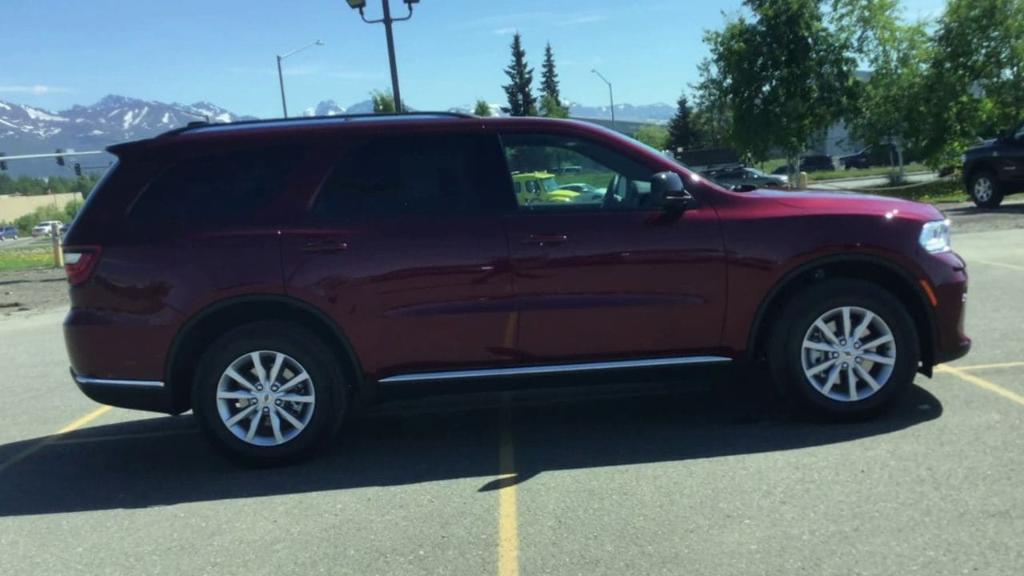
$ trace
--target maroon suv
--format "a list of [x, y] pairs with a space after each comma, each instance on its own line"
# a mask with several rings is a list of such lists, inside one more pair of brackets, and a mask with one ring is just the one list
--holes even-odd
[[171, 413], [193, 410], [210, 439], [230, 454], [262, 462], [293, 460], [330, 436], [353, 405], [378, 401], [394, 390], [479, 389], [487, 384], [546, 385], [568, 376], [577, 384], [639, 370], [680, 375], [733, 365], [765, 367], [775, 383], [787, 386], [806, 406], [833, 416], [875, 413], [932, 366], [963, 356], [971, 345], [962, 328], [967, 279], [964, 262], [950, 250], [948, 221], [931, 205], [854, 194], [724, 190], [637, 141], [586, 123], [538, 119], [489, 119], [441, 113], [396, 116], [344, 117], [195, 126], [109, 149], [120, 159], [89, 198], [65, 240], [72, 306], [64, 327], [74, 380], [89, 398], [116, 406]]

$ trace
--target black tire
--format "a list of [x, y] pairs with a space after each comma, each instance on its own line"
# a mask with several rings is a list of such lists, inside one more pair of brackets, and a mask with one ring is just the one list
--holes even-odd
[[[779, 385], [791, 391], [802, 407], [814, 414], [835, 419], [862, 418], [874, 416], [882, 412], [912, 384], [917, 371], [920, 355], [918, 335], [913, 321], [903, 305], [892, 294], [875, 284], [853, 279], [832, 279], [817, 283], [803, 290], [790, 299], [773, 327], [768, 353], [770, 370]], [[888, 327], [893, 337], [896, 352], [891, 374], [878, 390], [860, 400], [837, 400], [827, 396], [812, 384], [803, 367], [803, 340], [816, 320], [828, 312], [845, 306], [863, 308], [878, 316]], [[839, 380], [837, 394], [844, 384]]]
[[[969, 180], [967, 191], [977, 207], [987, 209], [993, 209], [999, 207], [1004, 197], [1004, 193], [998, 180], [992, 172], [988, 170], [979, 170], [973, 174]], [[979, 194], [983, 194], [984, 189], [990, 189], [990, 195], [979, 198]]]
[[[192, 390], [192, 407], [201, 428], [211, 442], [223, 453], [234, 460], [251, 465], [266, 466], [290, 463], [308, 457], [332, 437], [339, 427], [347, 409], [347, 397], [342, 368], [337, 357], [321, 339], [296, 324], [268, 321], [243, 325], [224, 334], [214, 342], [200, 360]], [[254, 351], [270, 351], [279, 352], [293, 359], [308, 373], [312, 386], [304, 389], [303, 394], [308, 394], [312, 389], [315, 400], [309, 422], [295, 437], [281, 444], [270, 446], [256, 446], [238, 437], [225, 425], [220, 415], [217, 398], [217, 389], [223, 374], [233, 362]], [[267, 421], [263, 426], [269, 426], [269, 415]]]

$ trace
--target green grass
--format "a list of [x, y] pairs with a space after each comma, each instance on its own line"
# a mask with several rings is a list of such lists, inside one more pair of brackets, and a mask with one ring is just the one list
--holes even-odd
[[948, 178], [921, 184], [902, 187], [888, 187], [874, 188], [866, 190], [872, 194], [895, 197], [929, 203], [952, 202], [961, 202], [969, 199], [959, 179], [953, 178]]
[[[883, 176], [888, 174], [893, 171], [893, 168], [884, 166], [859, 169], [809, 172], [808, 177], [809, 181], [817, 181], [848, 178], [853, 178], [877, 176]], [[764, 172], [770, 173], [779, 167], [785, 164], [785, 159], [773, 159], [756, 165], [757, 167]], [[925, 165], [918, 163], [912, 163], [905, 166], [905, 172], [910, 173], [930, 170]]]
[[28, 249], [12, 249], [0, 251], [0, 271], [7, 271], [31, 269], [44, 268], [49, 268], [53, 266], [53, 257], [51, 249], [33, 248]]

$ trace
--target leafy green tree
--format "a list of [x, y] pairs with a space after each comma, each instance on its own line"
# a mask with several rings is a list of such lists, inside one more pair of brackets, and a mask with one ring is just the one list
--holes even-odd
[[924, 152], [930, 164], [937, 166], [955, 163], [961, 151], [981, 137], [989, 137], [1014, 127], [1024, 120], [1024, 0], [950, 0], [934, 34], [934, 54], [925, 80], [921, 105], [929, 112], [923, 116], [924, 132]]
[[670, 150], [674, 152], [696, 148], [702, 145], [702, 139], [693, 122], [693, 110], [685, 95], [681, 95], [677, 102], [677, 109], [674, 117], [670, 120], [667, 131], [667, 139], [665, 145]]
[[373, 106], [373, 110], [375, 114], [395, 113], [396, 110], [393, 96], [389, 93], [380, 90], [376, 90], [370, 93]]
[[541, 91], [542, 95], [550, 96], [556, 102], [561, 104], [561, 99], [559, 81], [554, 58], [553, 50], [550, 43], [546, 43], [544, 59], [542, 69], [542, 74]]
[[537, 103], [532, 91], [533, 77], [533, 69], [528, 67], [526, 60], [526, 53], [522, 46], [521, 35], [516, 31], [511, 45], [512, 61], [505, 71], [509, 79], [509, 84], [503, 86], [507, 96], [508, 104], [504, 111], [513, 116], [537, 116]]
[[491, 116], [491, 108], [489, 104], [484, 100], [477, 100], [475, 105], [473, 114], [477, 116], [483, 117], [487, 117]]
[[637, 130], [634, 136], [635, 139], [658, 150], [672, 149], [668, 145], [670, 138], [670, 131], [663, 126], [652, 124], [645, 124]]
[[[919, 153], [923, 145], [921, 127], [926, 124], [928, 111], [921, 106], [929, 60], [931, 56], [930, 39], [923, 23], [906, 24], [900, 19], [897, 0], [834, 0], [834, 23], [837, 30], [844, 36], [854, 52], [870, 70], [870, 76], [862, 83], [856, 105], [847, 118], [853, 137], [866, 144], [877, 145], [894, 144], [901, 150], [907, 149]], [[902, 172], [902, 153], [892, 160], [899, 163]]]
[[553, 96], [548, 94], [547, 94], [543, 94], [541, 97], [540, 108], [540, 114], [545, 117], [552, 118], [557, 118], [564, 119], [569, 117], [569, 109], [560, 102]]
[[773, 150], [783, 150], [791, 161], [796, 159], [812, 137], [843, 117], [856, 95], [854, 72], [856, 65], [841, 35], [828, 26], [819, 0], [744, 0], [750, 15], [730, 18], [722, 30], [707, 32], [704, 39], [712, 53], [702, 71], [701, 86], [717, 83], [724, 106], [731, 118], [728, 140], [741, 152], [757, 159], [766, 159]]

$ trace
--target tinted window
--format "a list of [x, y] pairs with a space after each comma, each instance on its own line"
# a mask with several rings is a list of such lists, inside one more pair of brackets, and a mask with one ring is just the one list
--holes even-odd
[[495, 176], [495, 159], [499, 160], [496, 140], [474, 136], [413, 135], [378, 139], [354, 145], [335, 167], [317, 196], [313, 208], [314, 215], [323, 220], [346, 220], [405, 214], [434, 215], [478, 213], [494, 207], [492, 196], [497, 191], [491, 182]]
[[148, 186], [132, 209], [131, 219], [138, 224], [160, 228], [172, 227], [193, 230], [222, 229], [255, 223], [256, 216], [265, 212], [270, 205], [285, 189], [297, 153], [278, 150], [250, 150], [186, 160], [178, 163], [165, 170]]
[[630, 210], [649, 209], [652, 170], [628, 156], [591, 141], [567, 136], [510, 134], [502, 137], [507, 162], [519, 210], [524, 211]]

